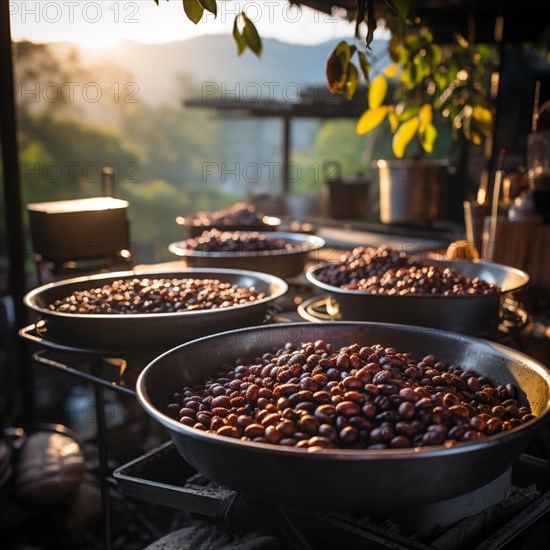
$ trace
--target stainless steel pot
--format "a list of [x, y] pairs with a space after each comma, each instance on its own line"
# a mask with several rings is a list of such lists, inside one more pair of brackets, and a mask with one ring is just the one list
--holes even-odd
[[[320, 324], [303, 323], [257, 327], [218, 334], [179, 346], [161, 355], [145, 368], [137, 381], [137, 394], [140, 403], [147, 413], [167, 428], [181, 455], [197, 470], [216, 482], [254, 497], [290, 506], [321, 509], [359, 509], [364, 511], [421, 504], [450, 498], [488, 483], [507, 470], [522, 451], [535, 429], [548, 419], [550, 408], [550, 373], [538, 362], [512, 349], [475, 338], [424, 328], [374, 323], [335, 322]], [[339, 347], [355, 341], [361, 345], [380, 344], [413, 353], [417, 358], [432, 353], [448, 362], [485, 374], [494, 385], [514, 383], [520, 390], [522, 404], [528, 402], [537, 418], [513, 430], [470, 443], [463, 443], [451, 448], [440, 446], [410, 449], [391, 449], [379, 451], [329, 449], [311, 454], [306, 450], [237, 440], [203, 432], [181, 424], [163, 413], [173, 393], [183, 386], [201, 383], [217, 372], [221, 363], [243, 357], [254, 358], [282, 346], [288, 341], [295, 344], [323, 339]]]
[[439, 214], [439, 204], [441, 186], [445, 181], [449, 163], [443, 161], [413, 160], [380, 160], [376, 163], [379, 172], [380, 194], [380, 217], [382, 222], [387, 224], [427, 222], [435, 220]]
[[435, 260], [429, 259], [430, 264], [448, 267], [467, 277], [478, 277], [488, 282], [497, 284], [503, 292], [484, 295], [447, 296], [441, 295], [396, 295], [376, 294], [336, 287], [322, 282], [317, 278], [317, 274], [326, 264], [311, 267], [306, 273], [306, 277], [311, 283], [325, 292], [337, 302], [341, 318], [345, 320], [389, 322], [428, 327], [468, 334], [487, 334], [496, 329], [501, 315], [502, 304], [507, 293], [518, 290], [528, 283], [530, 277], [524, 272], [511, 267], [484, 261], [463, 261]]
[[271, 238], [278, 238], [293, 246], [292, 250], [274, 250], [258, 252], [243, 251], [229, 252], [212, 252], [196, 251], [185, 248], [186, 241], [177, 242], [169, 244], [169, 251], [183, 258], [189, 267], [219, 267], [235, 269], [246, 269], [268, 273], [283, 278], [295, 277], [302, 273], [308, 260], [315, 260], [315, 253], [325, 246], [325, 240], [316, 236], [298, 233], [286, 232], [269, 232], [265, 236]]
[[[263, 322], [274, 300], [283, 295], [289, 288], [284, 281], [268, 274], [224, 269], [182, 269], [167, 271], [129, 271], [87, 276], [64, 280], [44, 285], [33, 290], [24, 297], [24, 302], [27, 307], [38, 313], [45, 322], [49, 338], [60, 341], [67, 345], [74, 345], [94, 349], [124, 351], [124, 350], [162, 351], [182, 342], [230, 329], [259, 324]], [[69, 314], [49, 310], [48, 306], [56, 300], [70, 295], [73, 291], [93, 288], [111, 283], [115, 280], [141, 277], [213, 278], [243, 287], [253, 287], [266, 294], [266, 298], [245, 305], [226, 308], [169, 313], [123, 314]]]

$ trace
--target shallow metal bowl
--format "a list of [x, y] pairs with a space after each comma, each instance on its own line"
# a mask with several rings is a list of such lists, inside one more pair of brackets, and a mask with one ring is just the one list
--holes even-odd
[[306, 273], [308, 281], [323, 291], [337, 302], [342, 320], [375, 321], [429, 327], [475, 335], [492, 333], [497, 328], [504, 299], [507, 293], [518, 290], [528, 283], [529, 277], [526, 273], [517, 269], [499, 264], [483, 261], [455, 261], [429, 259], [430, 264], [448, 267], [467, 277], [478, 277], [488, 282], [497, 284], [503, 291], [497, 293], [482, 295], [398, 295], [376, 294], [336, 287], [320, 281], [317, 277], [317, 273], [329, 264], [324, 264], [311, 267]]
[[[267, 274], [248, 271], [223, 269], [182, 269], [166, 271], [126, 271], [73, 278], [44, 285], [33, 290], [24, 297], [24, 302], [27, 307], [38, 313], [45, 322], [49, 337], [69, 345], [83, 346], [89, 349], [128, 350], [162, 351], [180, 343], [225, 330], [263, 323], [272, 302], [287, 292], [288, 286], [283, 280]], [[56, 300], [68, 296], [74, 291], [94, 288], [109, 284], [118, 279], [139, 278], [145, 277], [192, 278], [213, 278], [243, 287], [253, 287], [266, 294], [266, 298], [243, 305], [207, 310], [199, 310], [169, 313], [118, 314], [76, 314], [51, 311], [47, 307]]]
[[267, 237], [281, 239], [292, 246], [292, 250], [274, 250], [255, 252], [246, 251], [224, 252], [210, 252], [190, 250], [184, 247], [189, 241], [174, 242], [169, 245], [169, 251], [183, 258], [189, 267], [220, 267], [236, 269], [248, 269], [268, 273], [283, 278], [295, 277], [301, 274], [314, 253], [325, 246], [325, 240], [317, 236], [290, 232], [271, 232], [264, 235]]
[[[548, 418], [550, 409], [550, 373], [538, 362], [514, 350], [476, 338], [426, 328], [374, 323], [335, 322], [318, 324], [302, 323], [256, 327], [222, 333], [181, 345], [163, 354], [148, 365], [140, 375], [137, 384], [138, 399], [145, 411], [168, 429], [179, 452], [194, 468], [216, 482], [254, 497], [290, 506], [323, 509], [359, 509], [363, 511], [433, 502], [465, 493], [490, 482], [506, 471], [523, 450], [532, 432]], [[242, 441], [200, 431], [179, 423], [164, 413], [173, 393], [188, 385], [203, 383], [217, 372], [221, 364], [242, 357], [254, 358], [281, 347], [287, 342], [298, 344], [319, 339], [341, 346], [356, 342], [362, 345], [380, 344], [422, 357], [429, 353], [466, 369], [473, 369], [486, 376], [494, 385], [513, 383], [520, 389], [520, 402], [529, 404], [537, 418], [513, 430], [470, 443], [463, 443], [451, 448], [442, 446], [374, 451], [329, 449], [313, 453], [303, 449]]]

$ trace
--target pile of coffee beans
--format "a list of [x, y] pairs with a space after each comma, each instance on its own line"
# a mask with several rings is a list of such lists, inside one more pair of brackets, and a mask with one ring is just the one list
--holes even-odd
[[275, 353], [267, 353], [251, 362], [242, 358], [224, 368], [205, 384], [181, 388], [167, 408], [167, 413], [183, 424], [207, 432], [253, 442], [276, 444], [316, 451], [332, 448], [364, 449], [371, 450], [439, 445], [452, 446], [509, 430], [534, 418], [529, 407], [520, 405], [516, 387], [510, 384], [493, 387], [485, 377], [472, 370], [465, 370], [428, 354], [419, 362], [409, 354], [379, 345], [362, 346], [355, 344], [336, 349], [329, 343], [320, 341], [303, 343], [298, 349], [289, 343]]
[[135, 278], [117, 280], [109, 284], [87, 290], [79, 290], [64, 298], [57, 300], [49, 306], [49, 310], [63, 313], [86, 314], [118, 314], [169, 313], [222, 308], [246, 304], [265, 298], [265, 293], [257, 291], [254, 287], [244, 288], [215, 279], [171, 278]]
[[222, 232], [216, 229], [203, 232], [200, 237], [188, 240], [184, 242], [184, 248], [191, 251], [214, 252], [220, 253], [223, 252], [233, 253], [244, 252], [261, 252], [281, 250], [292, 250], [293, 246], [287, 243], [282, 239], [268, 236], [258, 232], [242, 231], [228, 232], [230, 231]]
[[388, 247], [384, 246], [378, 248], [366, 247], [359, 247], [342, 257], [340, 262], [324, 267], [316, 272], [317, 279], [330, 285], [352, 290], [358, 290], [370, 293], [396, 295], [418, 294], [459, 295], [473, 295], [497, 293], [501, 290], [496, 284], [489, 283], [477, 277], [466, 277], [449, 268], [419, 262], [404, 253]]
[[215, 227], [234, 225], [257, 225], [263, 223], [263, 215], [256, 210], [254, 206], [246, 203], [236, 203], [235, 205], [210, 213], [201, 211], [196, 213], [190, 217], [192, 224], [198, 226], [217, 226]]

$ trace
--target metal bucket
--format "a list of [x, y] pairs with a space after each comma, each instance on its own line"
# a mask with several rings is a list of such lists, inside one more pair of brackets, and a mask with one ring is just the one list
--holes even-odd
[[389, 224], [427, 222], [435, 220], [439, 214], [440, 185], [445, 180], [449, 164], [445, 161], [407, 160], [379, 160], [375, 163], [379, 171], [380, 193], [380, 217], [382, 222]]

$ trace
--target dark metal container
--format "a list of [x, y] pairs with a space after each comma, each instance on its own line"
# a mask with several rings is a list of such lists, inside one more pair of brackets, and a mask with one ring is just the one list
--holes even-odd
[[325, 240], [316, 236], [298, 233], [286, 232], [269, 232], [266, 237], [282, 239], [288, 244], [294, 245], [292, 250], [274, 250], [258, 252], [252, 252], [243, 250], [234, 252], [209, 252], [190, 250], [185, 248], [186, 241], [177, 242], [169, 244], [169, 251], [183, 258], [189, 267], [219, 267], [235, 269], [246, 269], [268, 273], [283, 278], [295, 277], [301, 274], [309, 260], [315, 261], [314, 253], [325, 246]]
[[[49, 337], [73, 345], [94, 349], [131, 350], [142, 349], [146, 351], [156, 350], [160, 352], [180, 343], [225, 330], [259, 324], [263, 322], [274, 300], [283, 295], [288, 288], [284, 281], [268, 274], [224, 269], [182, 269], [167, 271], [128, 271], [80, 277], [47, 284], [33, 290], [24, 297], [25, 305], [39, 314], [46, 323]], [[48, 306], [56, 300], [68, 296], [74, 291], [94, 288], [109, 284], [118, 279], [139, 278], [144, 277], [213, 278], [243, 287], [253, 287], [266, 294], [266, 298], [248, 304], [224, 308], [167, 313], [127, 314], [69, 314], [49, 310]]]
[[489, 333], [497, 328], [501, 313], [502, 304], [507, 293], [518, 290], [528, 283], [530, 277], [524, 272], [511, 267], [484, 261], [471, 262], [467, 261], [434, 260], [430, 259], [429, 264], [452, 268], [466, 277], [478, 277], [490, 283], [496, 283], [503, 292], [484, 295], [445, 296], [441, 295], [396, 295], [376, 294], [336, 287], [319, 281], [316, 274], [327, 264], [311, 267], [305, 275], [311, 283], [322, 290], [337, 302], [340, 315], [343, 320], [374, 321], [429, 327], [472, 335]]
[[[533, 432], [548, 419], [550, 408], [550, 373], [538, 362], [512, 349], [476, 338], [425, 328], [374, 323], [335, 322], [318, 324], [303, 323], [257, 327], [218, 334], [179, 346], [158, 357], [143, 370], [137, 382], [137, 397], [146, 412], [167, 428], [180, 454], [197, 470], [217, 483], [257, 498], [290, 506], [320, 509], [359, 509], [363, 511], [410, 506], [447, 499], [468, 492], [493, 480], [506, 471], [521, 453]], [[520, 403], [529, 403], [536, 419], [515, 429], [474, 442], [459, 444], [451, 448], [440, 446], [404, 449], [389, 449], [380, 451], [329, 449], [313, 453], [306, 450], [237, 440], [193, 429], [174, 420], [164, 413], [173, 393], [183, 386], [202, 383], [217, 372], [221, 363], [243, 357], [253, 358], [280, 347], [288, 341], [297, 344], [319, 339], [341, 346], [356, 342], [362, 345], [378, 344], [413, 353], [417, 358], [429, 353], [466, 369], [475, 369], [496, 385], [514, 383], [520, 389]]]
[[40, 255], [43, 260], [59, 264], [68, 261], [88, 260], [102, 258], [120, 259], [122, 250], [131, 250], [129, 239], [129, 223], [127, 217], [128, 202], [110, 197], [98, 197], [94, 198], [28, 204], [31, 235], [35, 253]]

